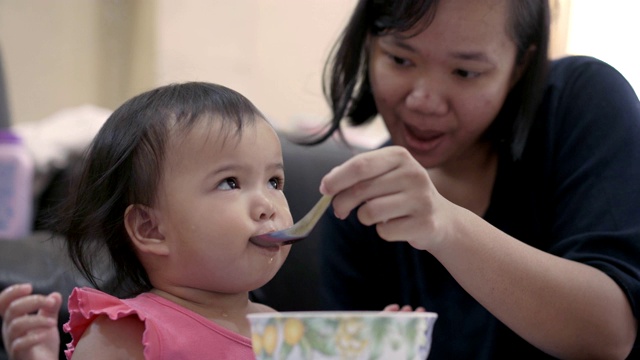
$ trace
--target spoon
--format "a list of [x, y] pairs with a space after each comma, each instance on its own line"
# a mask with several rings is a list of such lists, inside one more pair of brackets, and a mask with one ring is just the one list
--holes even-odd
[[307, 237], [330, 204], [333, 196], [323, 195], [320, 199], [306, 215], [292, 226], [288, 228], [281, 230], [255, 236], [249, 239], [251, 242], [259, 246], [266, 247], [270, 247], [291, 244]]

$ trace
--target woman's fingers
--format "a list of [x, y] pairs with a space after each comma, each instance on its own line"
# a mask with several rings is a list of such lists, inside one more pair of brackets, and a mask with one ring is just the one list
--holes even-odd
[[[334, 195], [333, 205], [336, 216], [340, 218], [346, 218], [351, 211], [358, 206], [372, 202], [382, 203], [390, 201], [397, 203], [405, 204], [419, 193], [424, 191], [432, 186], [426, 170], [402, 147], [388, 147], [357, 155], [329, 172], [322, 180], [320, 189], [321, 193]], [[401, 208], [384, 205], [369, 206], [370, 212], [379, 209], [384, 210], [376, 217], [359, 219], [371, 224], [406, 215]], [[389, 211], [396, 210], [395, 214]]]
[[324, 194], [334, 195], [356, 184], [367, 180], [376, 178], [395, 169], [405, 161], [414, 161], [410, 154], [404, 148], [393, 146], [362, 153], [357, 155], [331, 170], [328, 174], [323, 177], [320, 187], [320, 191]]
[[405, 148], [390, 146], [357, 155], [332, 170], [322, 179], [320, 191], [324, 194], [334, 195], [332, 203], [335, 216], [344, 220], [356, 207], [358, 219], [363, 225], [376, 226], [376, 230], [382, 239], [389, 241], [406, 241], [417, 249], [427, 250], [447, 237], [451, 225], [450, 216], [453, 204], [440, 195], [432, 182], [426, 169], [416, 161]]

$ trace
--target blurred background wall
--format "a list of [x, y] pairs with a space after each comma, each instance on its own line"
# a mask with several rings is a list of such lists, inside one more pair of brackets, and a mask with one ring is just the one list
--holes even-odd
[[[321, 91], [321, 73], [325, 58], [357, 0], [6, 0], [0, 0], [0, 46], [4, 59], [9, 101], [13, 122], [36, 121], [64, 108], [90, 104], [112, 109], [133, 95], [155, 86], [175, 81], [202, 80], [224, 84], [245, 94], [281, 128], [294, 128], [327, 119], [328, 110]], [[640, 22], [633, 18], [639, 13], [640, 7], [635, 1], [617, 0], [553, 0], [554, 30], [551, 54], [554, 58], [568, 53], [593, 55], [609, 62], [620, 70], [640, 93], [640, 48], [637, 44], [640, 36]]]
[[13, 122], [38, 120], [59, 109], [88, 103], [112, 109], [128, 98], [146, 89], [170, 82], [193, 80], [202, 80], [220, 83], [242, 92], [275, 121], [284, 124], [295, 118], [317, 119], [327, 114], [327, 108], [321, 93], [320, 78], [324, 60], [355, 2], [351, 0], [61, 0], [0, 0], [0, 46], [3, 54]]

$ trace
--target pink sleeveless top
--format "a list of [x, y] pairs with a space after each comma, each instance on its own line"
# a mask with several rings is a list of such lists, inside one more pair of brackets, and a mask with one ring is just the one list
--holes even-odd
[[100, 315], [105, 315], [114, 320], [135, 314], [146, 325], [143, 335], [144, 355], [145, 359], [249, 359], [255, 359], [250, 339], [220, 326], [196, 313], [152, 293], [143, 293], [132, 299], [120, 299], [91, 288], [75, 288], [69, 298], [69, 306], [70, 320], [64, 326], [64, 330], [72, 335], [72, 342], [67, 344], [66, 357], [71, 360], [74, 349], [84, 332], [95, 318]]

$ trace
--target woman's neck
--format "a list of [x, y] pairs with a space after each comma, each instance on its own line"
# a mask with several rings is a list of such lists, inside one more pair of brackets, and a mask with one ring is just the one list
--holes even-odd
[[439, 193], [452, 202], [471, 211], [480, 216], [483, 216], [489, 206], [494, 183], [497, 172], [498, 160], [497, 154], [489, 143], [484, 146], [476, 148], [471, 155], [461, 160], [453, 161], [446, 165], [434, 168], [428, 169], [429, 175]]

